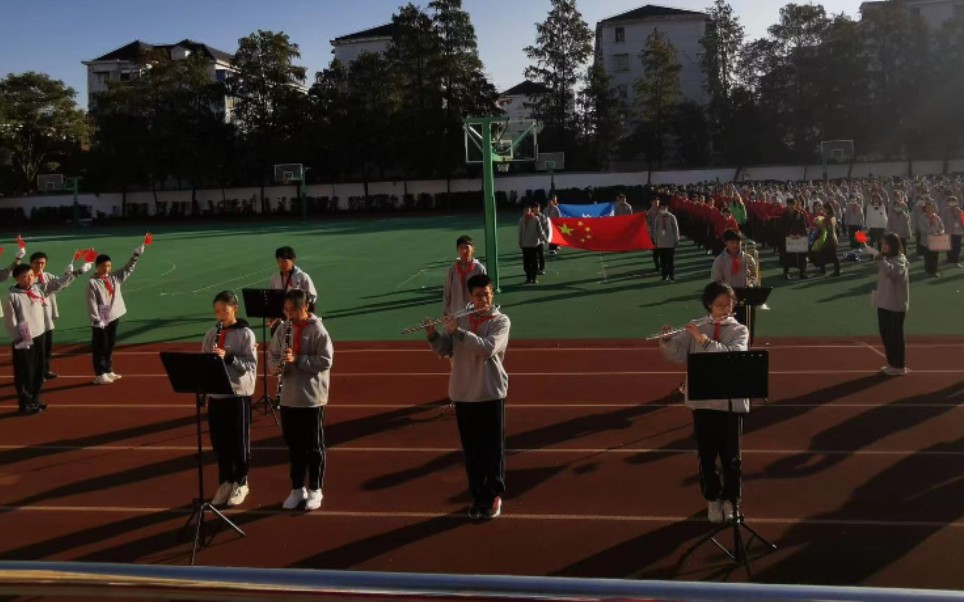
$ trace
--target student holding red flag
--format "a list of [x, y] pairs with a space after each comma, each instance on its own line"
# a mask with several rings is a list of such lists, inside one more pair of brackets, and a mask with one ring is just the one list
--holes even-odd
[[[21, 247], [15, 257], [14, 261], [9, 268], [4, 268], [0, 269], [0, 282], [3, 282], [10, 278], [13, 271], [20, 263], [21, 259], [25, 254], [25, 249]], [[0, 318], [4, 318], [3, 304], [0, 304]], [[1, 256], [4, 248], [0, 247], [0, 254]]]
[[55, 327], [55, 322], [60, 317], [57, 303], [56, 292], [70, 285], [77, 276], [89, 270], [90, 266], [86, 264], [79, 270], [74, 271], [72, 263], [65, 278], [67, 282], [62, 282], [51, 274], [45, 271], [49, 257], [43, 252], [35, 252], [30, 255], [30, 266], [34, 274], [35, 284], [47, 296], [47, 302], [45, 306], [46, 320], [46, 329], [43, 336], [45, 340], [44, 345], [45, 354], [42, 372], [45, 380], [53, 380], [59, 376], [51, 371], [51, 365], [53, 346], [53, 331]]
[[[92, 333], [93, 366], [96, 375], [93, 382], [100, 385], [111, 384], [122, 377], [113, 371], [112, 357], [120, 318], [126, 314], [126, 307], [122, 293], [122, 285], [131, 275], [146, 245], [152, 242], [149, 233], [145, 238], [144, 243], [135, 248], [132, 256], [122, 268], [112, 272], [112, 262], [110, 256], [105, 254], [97, 255], [95, 259], [95, 273], [89, 282], [86, 298], [89, 317], [91, 321]], [[92, 249], [87, 252], [87, 260], [94, 253]]]

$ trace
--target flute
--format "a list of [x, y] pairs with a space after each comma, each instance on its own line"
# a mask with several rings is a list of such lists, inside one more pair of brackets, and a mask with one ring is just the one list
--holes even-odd
[[[451, 315], [451, 317], [456, 319], [487, 311], [490, 309], [497, 309], [496, 305], [491, 308], [475, 309], [471, 304], [466, 306], [466, 308]], [[438, 325], [444, 322], [444, 316], [427, 323], [423, 323], [403, 329], [400, 334], [408, 334], [422, 330], [431, 325]]]
[[284, 359], [292, 346], [292, 322], [288, 321], [286, 324], [286, 328], [284, 336], [284, 345], [282, 351], [282, 358], [278, 378], [276, 394], [276, 398], [279, 404], [280, 403], [284, 385], [284, 377], [287, 366]]
[[664, 333], [658, 333], [645, 338], [646, 341], [658, 340], [667, 337], [671, 337], [686, 330], [687, 326], [692, 325], [701, 326], [714, 321], [713, 316], [705, 316], [705, 317], [694, 320], [685, 326], [670, 330]]

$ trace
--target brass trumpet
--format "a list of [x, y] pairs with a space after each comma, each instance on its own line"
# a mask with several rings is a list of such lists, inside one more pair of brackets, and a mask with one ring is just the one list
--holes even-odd
[[[422, 323], [406, 328], [401, 331], [401, 334], [409, 334], [423, 330], [428, 326], [438, 325], [444, 322], [445, 315], [427, 323]], [[498, 309], [498, 305], [491, 308], [479, 309], [475, 309], [473, 305], [469, 304], [463, 309], [451, 315], [451, 317], [458, 319], [464, 317], [487, 311], [490, 309]]]

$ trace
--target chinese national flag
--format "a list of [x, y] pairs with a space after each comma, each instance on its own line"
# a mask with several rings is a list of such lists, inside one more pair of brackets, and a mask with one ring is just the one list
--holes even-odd
[[551, 218], [552, 227], [551, 242], [557, 245], [601, 252], [623, 252], [655, 249], [648, 230], [645, 212], [630, 215], [594, 218]]

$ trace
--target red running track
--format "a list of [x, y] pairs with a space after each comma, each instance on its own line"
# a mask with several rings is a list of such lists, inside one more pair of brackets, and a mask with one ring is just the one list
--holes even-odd
[[[448, 364], [420, 345], [374, 344], [337, 345], [326, 433], [330, 448], [323, 510], [309, 515], [281, 511], [280, 502], [287, 492], [286, 457], [280, 429], [262, 415], [253, 426], [252, 492], [244, 506], [229, 513], [249, 534], [244, 539], [222, 530], [199, 560], [212, 565], [680, 579], [747, 578], [708, 546], [684, 556], [709, 528], [696, 482], [689, 413], [671, 393], [682, 377], [681, 367], [666, 363], [655, 349], [621, 342], [526, 342], [512, 345], [507, 360], [511, 381], [507, 420], [508, 486], [503, 518], [477, 525], [465, 518], [466, 495], [455, 423], [445, 405]], [[754, 560], [754, 579], [773, 582], [964, 589], [957, 553], [964, 545], [964, 372], [960, 360], [964, 339], [912, 340], [908, 352], [912, 374], [895, 379], [878, 375], [882, 351], [868, 340], [770, 341], [772, 399], [749, 416], [744, 440], [745, 508], [751, 522], [780, 549]], [[124, 379], [106, 388], [90, 385], [89, 356], [66, 353], [54, 359], [61, 378], [47, 384], [48, 412], [31, 418], [16, 415], [7, 354], [0, 357], [0, 558], [185, 564], [190, 546], [176, 537], [196, 488], [194, 400], [171, 393], [157, 355], [160, 345], [122, 349], [115, 361]], [[216, 485], [213, 457], [206, 453], [206, 485]]]

